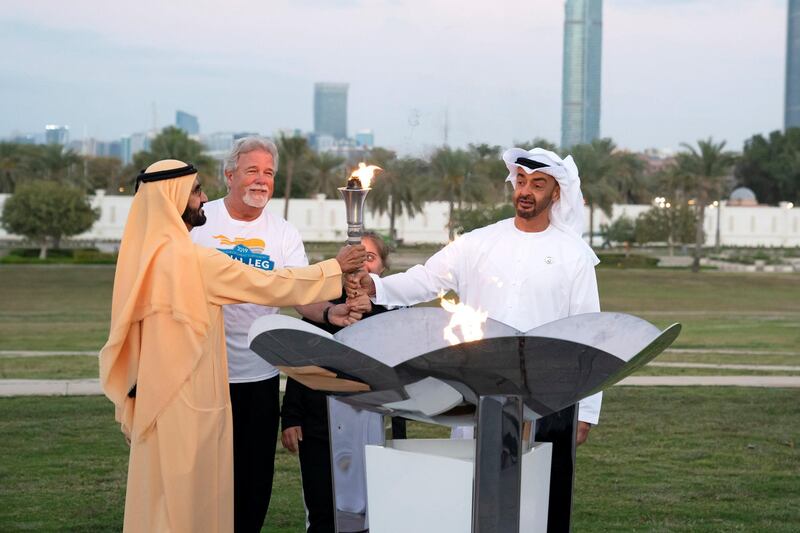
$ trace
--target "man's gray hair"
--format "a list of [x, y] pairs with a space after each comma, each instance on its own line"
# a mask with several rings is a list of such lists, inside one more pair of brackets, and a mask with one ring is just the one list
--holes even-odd
[[241, 154], [250, 152], [256, 150], [262, 150], [272, 155], [275, 173], [277, 175], [279, 159], [278, 149], [274, 142], [264, 137], [258, 136], [248, 136], [235, 141], [231, 150], [224, 160], [223, 173], [232, 172], [237, 168], [239, 158]]

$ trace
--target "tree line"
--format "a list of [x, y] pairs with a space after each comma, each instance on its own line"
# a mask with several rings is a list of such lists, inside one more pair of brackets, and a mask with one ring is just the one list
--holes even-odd
[[[527, 149], [537, 146], [565, 155], [572, 154], [580, 171], [583, 191], [590, 213], [591, 229], [598, 209], [610, 217], [613, 203], [651, 204], [656, 197], [661, 197], [678, 212], [702, 222], [707, 204], [725, 198], [735, 186], [748, 186], [763, 203], [800, 202], [800, 128], [750, 137], [740, 154], [726, 150], [726, 143], [711, 138], [683, 145], [677, 155], [654, 164], [647, 155], [618, 148], [612, 139], [604, 138], [564, 150], [542, 138], [514, 144]], [[280, 135], [276, 140], [281, 158], [273, 196], [285, 198], [285, 216], [290, 219], [290, 200], [324, 194], [335, 199], [338, 195], [336, 189], [344, 184], [351, 168], [362, 158], [385, 169], [373, 183], [367, 206], [374, 212], [389, 215], [391, 240], [396, 240], [395, 222], [400, 215], [420, 213], [426, 200], [449, 202], [449, 237], [514, 213], [509, 208], [510, 190], [503, 181], [508, 172], [500, 158], [503, 147], [482, 143], [470, 144], [466, 148], [436, 147], [424, 157], [400, 156], [382, 147], [351, 155], [350, 159], [330, 153], [312, 151], [304, 137]], [[157, 159], [174, 158], [192, 162], [199, 168], [203, 184], [212, 199], [225, 194], [220, 163], [206, 154], [203, 146], [176, 127], [167, 127], [154, 137], [148, 150], [136, 153], [131, 164], [123, 166], [119, 159], [107, 157], [85, 157], [58, 145], [31, 145], [0, 142], [0, 193], [21, 192], [42, 181], [59, 190], [70, 189], [84, 194], [100, 189], [117, 194], [132, 194], [135, 175]], [[704, 237], [701, 224], [692, 224], [695, 234], [695, 268], [698, 268]], [[3, 214], [3, 225], [11, 232], [21, 233], [11, 214]], [[686, 226], [675, 222], [676, 231], [669, 239], [685, 238]], [[591, 230], [588, 239], [595, 245], [595, 236]], [[661, 219], [676, 216], [661, 212]], [[658, 222], [658, 211], [649, 217]]]

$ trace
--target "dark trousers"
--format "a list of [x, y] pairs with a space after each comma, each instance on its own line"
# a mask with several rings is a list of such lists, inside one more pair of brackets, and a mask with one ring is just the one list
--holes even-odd
[[335, 533], [334, 523], [335, 517], [329, 441], [326, 439], [306, 438], [299, 443], [299, 453], [304, 499], [308, 513], [308, 533]]
[[548, 533], [566, 533], [570, 531], [575, 465], [575, 445], [577, 422], [577, 406], [574, 405], [537, 420], [535, 426], [535, 442], [552, 442], [552, 456], [548, 514]]
[[274, 471], [274, 463], [279, 422], [279, 376], [262, 381], [246, 383], [230, 383], [230, 391], [233, 417], [234, 481], [234, 529], [236, 533], [260, 532], [270, 503]]

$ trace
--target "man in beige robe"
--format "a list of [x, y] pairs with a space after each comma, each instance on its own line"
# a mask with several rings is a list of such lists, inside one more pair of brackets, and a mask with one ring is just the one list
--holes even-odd
[[208, 199], [200, 188], [195, 167], [173, 159], [156, 162], [137, 177], [137, 190], [122, 238], [115, 277], [109, 340], [100, 353], [100, 378], [105, 393], [115, 404], [116, 417], [131, 445], [124, 522], [124, 531], [163, 532], [228, 532], [233, 530], [232, 429], [222, 305], [247, 302], [273, 306], [301, 305], [334, 298], [341, 294], [341, 272], [352, 272], [364, 263], [364, 246], [345, 247], [336, 258], [307, 267], [261, 272], [231, 259], [223, 253], [192, 244], [188, 230], [205, 222], [201, 205]]

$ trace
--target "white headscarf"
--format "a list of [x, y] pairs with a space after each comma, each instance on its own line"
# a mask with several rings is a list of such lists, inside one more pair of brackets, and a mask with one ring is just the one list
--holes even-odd
[[[562, 160], [556, 153], [540, 148], [535, 148], [529, 151], [519, 148], [512, 148], [504, 152], [503, 159], [509, 171], [506, 180], [516, 186], [517, 167], [523, 168], [526, 173], [541, 172], [552, 176], [560, 186], [560, 198], [551, 204], [550, 217], [551, 224], [568, 234], [577, 238], [585, 247], [594, 265], [598, 264], [599, 260], [589, 245], [584, 241], [582, 236], [585, 225], [584, 201], [580, 186], [579, 172], [571, 155]], [[517, 162], [519, 158], [527, 159], [535, 163], [530, 166]]]

